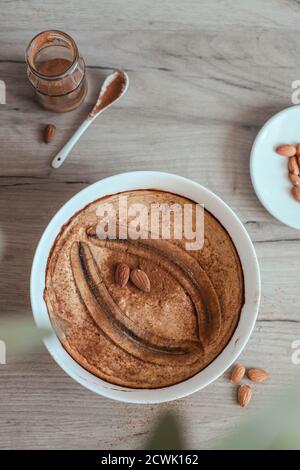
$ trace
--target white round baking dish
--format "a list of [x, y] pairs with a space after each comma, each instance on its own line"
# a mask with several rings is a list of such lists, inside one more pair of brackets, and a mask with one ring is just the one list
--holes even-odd
[[[256, 321], [259, 306], [261, 285], [259, 267], [255, 251], [249, 236], [243, 225], [233, 211], [217, 196], [199, 184], [185, 178], [172, 174], [147, 171], [138, 171], [113, 176], [95, 183], [81, 191], [68, 201], [57, 213], [50, 222], [43, 234], [36, 250], [32, 267], [30, 289], [31, 301], [34, 318], [38, 327], [51, 329], [53, 334], [44, 341], [47, 349], [55, 360], [67, 374], [85, 387], [97, 393], [120, 401], [138, 403], [158, 403], [177, 399], [193, 393], [205, 387], [221, 375], [237, 358], [245, 346], [250, 336]], [[238, 325], [229, 343], [218, 357], [206, 368], [188, 380], [172, 386], [156, 389], [131, 389], [111, 384], [96, 377], [75, 362], [62, 346], [52, 327], [43, 297], [43, 293], [45, 285], [45, 272], [48, 256], [53, 243], [63, 224], [67, 222], [73, 214], [95, 199], [108, 195], [124, 191], [150, 188], [172, 192], [186, 197], [202, 205], [216, 217], [229, 233], [237, 249], [243, 269], [245, 286], [245, 303], [243, 307]]]

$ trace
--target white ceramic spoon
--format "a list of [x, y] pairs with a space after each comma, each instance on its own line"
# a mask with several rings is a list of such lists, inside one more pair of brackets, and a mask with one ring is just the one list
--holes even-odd
[[63, 163], [76, 143], [87, 129], [98, 116], [121, 98], [127, 90], [129, 83], [129, 76], [123, 71], [116, 71], [107, 77], [102, 85], [98, 99], [95, 105], [87, 117], [70, 139], [59, 152], [53, 160], [52, 165], [53, 168], [59, 168]]

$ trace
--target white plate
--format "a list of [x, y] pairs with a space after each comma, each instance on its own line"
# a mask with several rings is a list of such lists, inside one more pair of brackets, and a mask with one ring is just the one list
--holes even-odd
[[300, 142], [300, 106], [296, 105], [288, 108], [278, 113], [268, 120], [259, 132], [254, 142], [251, 153], [250, 162], [250, 170], [253, 187], [260, 201], [269, 212], [276, 218], [283, 223], [293, 228], [300, 229], [300, 204], [292, 198], [291, 191], [292, 186], [288, 177], [287, 158], [279, 155], [274, 150], [278, 145], [288, 143], [294, 144]]
[[[30, 291], [33, 314], [38, 327], [49, 327], [54, 333], [44, 341], [49, 352], [66, 373], [86, 388], [110, 398], [126, 402], [141, 403], [158, 403], [181, 398], [203, 388], [220, 376], [236, 359], [248, 341], [256, 320], [260, 301], [260, 274], [256, 255], [251, 241], [244, 227], [232, 210], [217, 196], [202, 186], [190, 180], [171, 174], [156, 172], [141, 171], [121, 174], [104, 179], [86, 188], [77, 194], [62, 207], [50, 222], [42, 236], [36, 251], [32, 266]], [[102, 196], [129, 190], [144, 189], [151, 188], [172, 192], [186, 197], [205, 206], [222, 224], [230, 234], [239, 254], [243, 268], [245, 284], [245, 304], [242, 310], [239, 323], [229, 343], [219, 356], [207, 367], [193, 377], [181, 383], [167, 387], [151, 390], [126, 388], [110, 384], [91, 374], [74, 361], [70, 355], [65, 351], [52, 328], [43, 297], [43, 293], [45, 285], [45, 269], [49, 253], [53, 243], [63, 224], [68, 221], [73, 214], [89, 203]]]

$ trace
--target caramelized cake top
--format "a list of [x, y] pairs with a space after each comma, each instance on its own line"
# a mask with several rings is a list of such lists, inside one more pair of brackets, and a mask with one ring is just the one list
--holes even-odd
[[[62, 228], [52, 248], [48, 261], [46, 275], [45, 299], [51, 320], [61, 342], [70, 355], [83, 367], [97, 376], [111, 383], [133, 388], [158, 388], [178, 383], [196, 374], [216, 358], [228, 343], [237, 325], [244, 302], [244, 284], [241, 263], [232, 241], [226, 230], [208, 211], [204, 210], [204, 243], [201, 249], [187, 250], [185, 232], [181, 238], [162, 239], [145, 238], [145, 232], [142, 239], [119, 239], [117, 230], [117, 239], [101, 239], [96, 235], [99, 215], [109, 203], [117, 215], [117, 229], [122, 225], [119, 215], [119, 195], [113, 195], [95, 201], [77, 213]], [[196, 203], [178, 195], [156, 190], [143, 190], [122, 193], [127, 199], [128, 207], [136, 203], [145, 205], [149, 213], [153, 204], [177, 204], [181, 207], [190, 203], [195, 217]], [[138, 268], [145, 272], [150, 280], [151, 290], [145, 293], [130, 281], [121, 288], [115, 281], [116, 265], [123, 262], [132, 270]], [[172, 233], [178, 221], [173, 216], [170, 220]], [[149, 229], [146, 224], [142, 230]]]

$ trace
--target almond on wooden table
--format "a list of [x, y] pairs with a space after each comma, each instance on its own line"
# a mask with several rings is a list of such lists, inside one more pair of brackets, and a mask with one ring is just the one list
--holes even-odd
[[300, 143], [297, 143], [296, 148], [296, 153], [299, 158], [300, 155]]
[[53, 124], [49, 124], [45, 127], [44, 132], [44, 140], [46, 144], [50, 143], [52, 140], [56, 132], [56, 128]]
[[252, 390], [251, 386], [243, 384], [244, 385], [239, 386], [237, 395], [238, 403], [239, 403], [241, 407], [247, 407], [251, 400], [252, 396]]
[[138, 288], [144, 292], [150, 292], [151, 288], [150, 281], [148, 276], [143, 270], [139, 269], [133, 269], [130, 274], [130, 278], [133, 284]]
[[232, 370], [230, 379], [233, 384], [238, 384], [243, 378], [245, 374], [245, 367], [240, 364], [236, 364]]
[[297, 176], [298, 176], [300, 172], [297, 157], [295, 156], [289, 158], [288, 163], [289, 172]]
[[281, 145], [276, 148], [276, 152], [280, 155], [286, 157], [291, 157], [295, 155], [296, 155], [296, 147], [292, 145], [288, 144], [285, 144]]
[[121, 287], [125, 287], [129, 279], [130, 274], [130, 270], [129, 266], [125, 263], [119, 263], [116, 268], [115, 275], [115, 282]]
[[264, 370], [259, 368], [252, 368], [247, 371], [247, 375], [250, 380], [254, 382], [259, 383], [264, 381], [269, 378], [269, 374]]

